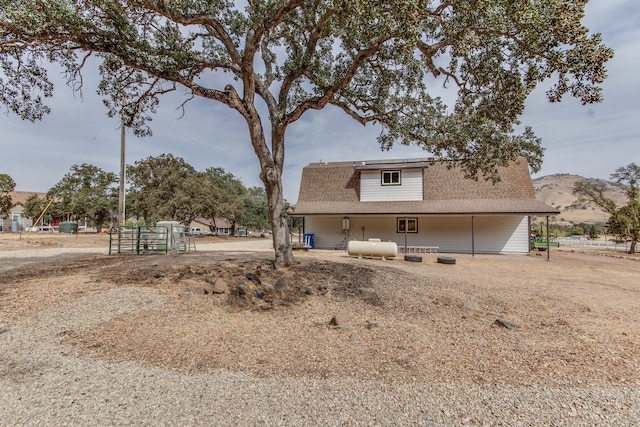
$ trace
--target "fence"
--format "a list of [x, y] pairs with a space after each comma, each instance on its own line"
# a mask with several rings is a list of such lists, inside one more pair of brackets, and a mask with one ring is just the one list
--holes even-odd
[[170, 232], [169, 227], [163, 226], [148, 227], [132, 226], [124, 226], [110, 234], [109, 247], [109, 255], [114, 253], [139, 255], [146, 254], [166, 254], [170, 252], [174, 253], [191, 251], [192, 246], [195, 251], [195, 243], [192, 235], [186, 232], [185, 227], [181, 227], [172, 226]]
[[[598, 248], [611, 250], [618, 251], [629, 252], [631, 247], [631, 242], [622, 243], [618, 243], [610, 241], [589, 240], [567, 239], [557, 239], [561, 246], [568, 247]], [[636, 247], [637, 250], [637, 244]]]

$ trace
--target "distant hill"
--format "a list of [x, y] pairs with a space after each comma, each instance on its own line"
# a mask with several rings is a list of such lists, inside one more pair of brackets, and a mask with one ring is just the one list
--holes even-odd
[[607, 188], [606, 196], [616, 201], [617, 205], [622, 205], [626, 203], [626, 196], [623, 189], [617, 184], [611, 181], [591, 178], [586, 178], [578, 175], [562, 174], [556, 174], [540, 177], [532, 180], [537, 200], [543, 201], [549, 205], [559, 209], [561, 213], [557, 218], [557, 224], [588, 223], [605, 222], [608, 218], [608, 214], [604, 211], [595, 205], [583, 206], [578, 203], [578, 197], [573, 194], [573, 189], [576, 183], [580, 181], [595, 182], [600, 182], [605, 184]]

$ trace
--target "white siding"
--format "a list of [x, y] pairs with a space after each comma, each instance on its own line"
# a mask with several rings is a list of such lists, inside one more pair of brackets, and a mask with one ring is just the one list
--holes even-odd
[[475, 218], [475, 247], [477, 252], [484, 253], [527, 253], [529, 249], [529, 232], [528, 217], [516, 216], [494, 216], [488, 217], [480, 216]]
[[401, 185], [387, 185], [383, 186], [381, 183], [381, 170], [369, 171], [361, 171], [360, 182], [360, 200], [364, 202], [367, 201], [411, 201], [422, 200], [423, 196], [423, 175], [422, 170], [401, 170]]
[[344, 242], [344, 233], [342, 230], [342, 217], [335, 216], [333, 217], [305, 217], [304, 227], [305, 225], [304, 233], [310, 233], [314, 234], [314, 247], [320, 249], [335, 249], [342, 242]]
[[[528, 218], [524, 216], [476, 216], [474, 227], [475, 244], [475, 253], [527, 253], [529, 246]], [[407, 233], [407, 246], [439, 246], [439, 252], [472, 253], [472, 223], [471, 216], [448, 216], [444, 217], [418, 216], [418, 233]], [[351, 217], [348, 240], [366, 240], [370, 238], [379, 238], [383, 241], [394, 241], [400, 247], [405, 245], [405, 234], [396, 232], [397, 216]], [[305, 233], [313, 233], [316, 249], [333, 249], [346, 239], [342, 230], [342, 217], [305, 217]]]

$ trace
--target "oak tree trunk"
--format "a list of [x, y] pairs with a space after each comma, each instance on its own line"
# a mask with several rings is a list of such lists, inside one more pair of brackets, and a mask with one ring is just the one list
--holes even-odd
[[265, 190], [267, 197], [270, 223], [271, 227], [276, 267], [285, 267], [293, 265], [294, 259], [290, 243], [288, 226], [284, 212], [284, 200], [282, 182], [282, 173], [284, 166], [284, 135], [285, 131], [284, 127], [272, 122], [271, 143], [271, 151], [267, 147], [265, 136], [257, 112], [250, 104], [247, 108], [246, 120], [249, 126], [252, 144], [260, 163], [261, 169], [260, 177], [265, 186]]
[[263, 168], [262, 174], [268, 201], [270, 221], [272, 232], [273, 245], [275, 254], [275, 261], [276, 267], [291, 266], [294, 262], [294, 258], [290, 243], [288, 224], [284, 215], [284, 200], [282, 187], [281, 172], [274, 168]]

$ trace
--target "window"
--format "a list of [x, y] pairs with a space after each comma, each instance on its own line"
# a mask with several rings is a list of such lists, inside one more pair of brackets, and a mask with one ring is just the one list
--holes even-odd
[[397, 220], [397, 233], [405, 233], [405, 229], [407, 233], [418, 233], [418, 222], [417, 218], [410, 218], [398, 217]]
[[401, 183], [401, 172], [396, 170], [397, 171], [382, 171], [381, 176], [381, 182], [383, 186], [388, 185], [400, 185]]

